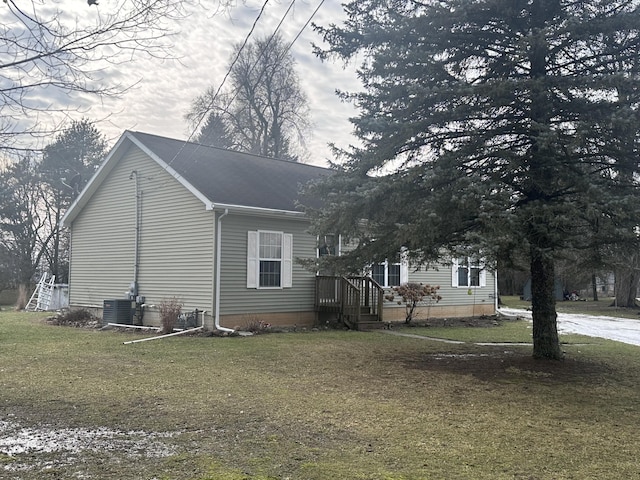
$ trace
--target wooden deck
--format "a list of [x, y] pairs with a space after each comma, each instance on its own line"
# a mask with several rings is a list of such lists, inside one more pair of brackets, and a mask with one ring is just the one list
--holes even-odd
[[349, 328], [357, 330], [366, 330], [383, 327], [383, 310], [384, 292], [381, 286], [369, 277], [316, 276], [315, 311], [333, 313]]

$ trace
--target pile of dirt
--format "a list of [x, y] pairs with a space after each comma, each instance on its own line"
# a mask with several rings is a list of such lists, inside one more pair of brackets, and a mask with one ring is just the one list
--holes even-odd
[[101, 319], [95, 316], [87, 310], [83, 309], [79, 309], [77, 310], [65, 310], [52, 317], [46, 319], [48, 324], [60, 326], [69, 326], [79, 328], [101, 328]]

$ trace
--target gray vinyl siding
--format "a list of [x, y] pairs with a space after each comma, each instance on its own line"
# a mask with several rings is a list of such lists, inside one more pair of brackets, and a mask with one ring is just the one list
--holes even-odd
[[213, 212], [205, 210], [205, 205], [142, 152], [135, 147], [119, 161], [72, 224], [72, 239], [70, 285], [70, 300], [72, 305], [90, 305], [101, 306], [104, 299], [124, 298], [134, 275], [135, 211], [135, 179], [130, 179], [131, 171], [137, 171], [140, 185], [142, 203], [139, 251], [139, 294], [145, 296], [147, 304], [158, 305], [163, 298], [176, 297], [184, 303], [185, 309], [197, 308], [212, 311], [214, 231]]
[[446, 306], [451, 306], [470, 305], [482, 303], [493, 303], [494, 289], [494, 276], [492, 271], [486, 271], [486, 287], [475, 287], [470, 289], [467, 287], [452, 287], [452, 267], [449, 265], [442, 265], [437, 268], [422, 269], [414, 271], [415, 267], [409, 267], [409, 282], [441, 286], [439, 291], [442, 298], [437, 305]]
[[[437, 304], [441, 306], [463, 306], [484, 303], [494, 304], [495, 287], [495, 279], [494, 272], [490, 271], [486, 271], [486, 286], [482, 287], [475, 287], [470, 289], [467, 287], [452, 287], [452, 265], [441, 265], [436, 268], [421, 268], [416, 271], [416, 266], [409, 266], [408, 275], [408, 281], [410, 282], [441, 286], [439, 291], [442, 298]], [[355, 248], [356, 244], [353, 242], [350, 244], [342, 244], [342, 252], [345, 253]], [[404, 305], [397, 305], [397, 301], [391, 302], [386, 301], [385, 307], [392, 307], [396, 306], [404, 308]], [[386, 288], [386, 292], [391, 292], [392, 288]]]
[[128, 178], [129, 172], [117, 169], [104, 182], [75, 220], [71, 226], [71, 244], [69, 290], [71, 306], [101, 306], [104, 299], [122, 298], [133, 278], [133, 267], [135, 230], [134, 229], [135, 208], [134, 185]]
[[[315, 274], [304, 269], [296, 262], [296, 258], [316, 258], [316, 238], [306, 233], [309, 224], [303, 221], [275, 219], [244, 215], [235, 215], [231, 214], [223, 218], [221, 229], [222, 234], [221, 293], [220, 314], [225, 315], [237, 314], [314, 311]], [[293, 257], [292, 288], [264, 289], [246, 288], [247, 252], [247, 232], [250, 231], [267, 230], [293, 234]]]

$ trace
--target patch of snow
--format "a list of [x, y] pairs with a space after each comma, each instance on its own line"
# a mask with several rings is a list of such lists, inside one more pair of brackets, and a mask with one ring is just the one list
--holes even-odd
[[[634, 345], [640, 346], [640, 320], [614, 317], [577, 314], [558, 313], [558, 331], [561, 333], [574, 333], [588, 336], [608, 339]], [[522, 317], [527, 319], [531, 319], [531, 311], [508, 308], [500, 308], [499, 312], [505, 315]]]
[[432, 356], [437, 360], [442, 360], [446, 358], [469, 358], [488, 357], [491, 355], [487, 354], [444, 354], [440, 353], [438, 354], [433, 354]]
[[172, 437], [175, 433], [166, 433], [135, 431], [123, 431], [104, 428], [93, 429], [71, 428], [58, 429], [50, 427], [32, 428], [22, 427], [18, 424], [0, 420], [0, 453], [10, 456], [22, 454], [62, 452], [76, 454], [86, 450], [99, 452], [110, 451], [126, 452], [130, 456], [141, 456], [157, 458], [169, 456], [175, 453], [173, 449], [161, 440]]

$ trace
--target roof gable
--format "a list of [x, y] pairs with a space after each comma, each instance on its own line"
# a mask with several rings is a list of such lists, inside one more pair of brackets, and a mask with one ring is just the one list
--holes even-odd
[[138, 132], [126, 131], [110, 152], [103, 163], [62, 219], [65, 226], [71, 223], [120, 159], [135, 145], [143, 151], [205, 204], [206, 208], [218, 206], [285, 212], [298, 212], [297, 207], [301, 187], [308, 182], [332, 174], [331, 170], [316, 166], [239, 152]]
[[277, 210], [295, 211], [301, 186], [312, 180], [331, 174], [331, 170], [316, 166], [244, 153], [137, 132], [131, 134], [151, 151], [173, 171], [185, 180], [212, 203]]

